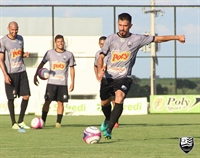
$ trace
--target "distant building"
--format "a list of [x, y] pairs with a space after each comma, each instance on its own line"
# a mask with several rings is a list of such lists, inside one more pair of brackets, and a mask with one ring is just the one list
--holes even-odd
[[[24, 38], [24, 50], [31, 53], [31, 57], [24, 60], [27, 66], [28, 77], [30, 82], [31, 92], [31, 99], [33, 103], [39, 99], [43, 99], [44, 94], [46, 85], [46, 81], [39, 80], [40, 84], [37, 88], [33, 83], [33, 77], [37, 67], [46, 51], [53, 48], [52, 35], [52, 27], [54, 27], [54, 36], [58, 34], [62, 34], [65, 38], [66, 45], [66, 49], [74, 53], [77, 65], [75, 68], [75, 90], [70, 93], [70, 98], [82, 99], [86, 98], [90, 99], [99, 98], [99, 90], [100, 84], [96, 79], [94, 73], [94, 59], [95, 53], [99, 50], [98, 41], [99, 37], [102, 36], [102, 18], [54, 18], [54, 25], [52, 25], [52, 18], [26, 17], [1, 17], [0, 29], [0, 38], [8, 33], [7, 28], [9, 21], [16, 21], [19, 25], [19, 30], [18, 34], [22, 35]], [[6, 98], [4, 88], [0, 88], [0, 95], [3, 101], [7, 99]], [[0, 71], [0, 87], [4, 87], [3, 75]], [[50, 66], [47, 63], [45, 66], [46, 67]], [[69, 79], [69, 85], [70, 83], [70, 77]]]

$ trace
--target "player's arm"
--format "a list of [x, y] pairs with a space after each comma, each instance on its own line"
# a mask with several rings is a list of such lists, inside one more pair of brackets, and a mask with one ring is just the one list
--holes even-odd
[[98, 72], [97, 65], [94, 65], [94, 69], [95, 75], [98, 81]]
[[177, 40], [182, 43], [185, 43], [185, 36], [183, 35], [168, 35], [166, 36], [155, 36], [154, 41], [155, 42], [162, 43], [160, 42], [165, 42], [173, 40]]
[[100, 82], [104, 74], [103, 63], [103, 62], [105, 55], [104, 54], [100, 54], [98, 60], [97, 71], [98, 69], [98, 79]]
[[4, 76], [4, 79], [7, 84], [11, 84], [11, 80], [7, 73], [5, 66], [4, 59], [4, 53], [2, 52], [0, 52], [0, 67]]
[[35, 73], [34, 78], [34, 83], [37, 87], [39, 83], [39, 82], [37, 78], [38, 74], [38, 72], [42, 67], [43, 69], [43, 67], [45, 63], [42, 61], [39, 65]]
[[69, 89], [69, 93], [70, 92], [74, 90], [74, 86], [75, 74], [75, 70], [73, 65], [72, 67], [71, 65], [70, 70], [71, 84]]

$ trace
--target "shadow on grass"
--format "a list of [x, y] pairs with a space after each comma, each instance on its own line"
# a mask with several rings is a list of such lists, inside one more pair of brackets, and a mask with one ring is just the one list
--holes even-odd
[[[173, 139], [178, 140], [182, 137], [175, 137], [165, 138], [161, 137], [163, 138], [146, 138], [143, 140], [148, 140], [159, 139], [163, 139], [161, 140], [166, 139]], [[195, 139], [200, 139], [200, 136], [191, 136]]]
[[[151, 127], [156, 126], [190, 126], [199, 125], [200, 127], [200, 124], [199, 123], [187, 124], [169, 124], [165, 123], [167, 124], [119, 124], [120, 126], [120, 128], [134, 127], [139, 126], [144, 126], [142, 127], [149, 126], [153, 126]], [[78, 128], [83, 127], [85, 128], [91, 126], [100, 127], [100, 124], [62, 124], [62, 127], [61, 128], [73, 127], [76, 128], [76, 127]], [[55, 125], [47, 125], [43, 128], [48, 129], [56, 128], [55, 127]]]
[[188, 124], [190, 123], [185, 124], [187, 123], [181, 124], [167, 124], [169, 123], [163, 124], [139, 124], [135, 123], [137, 124], [120, 124], [120, 128], [122, 126], [127, 126], [125, 127], [130, 126], [130, 127], [133, 126], [187, 126], [200, 125], [199, 123], [194, 123]]
[[[100, 124], [63, 124], [61, 125], [62, 127], [60, 128], [67, 127], [86, 127], [84, 128], [91, 126], [100, 127]], [[55, 125], [45, 125], [45, 129], [48, 128], [53, 128], [51, 127], [55, 128]]]

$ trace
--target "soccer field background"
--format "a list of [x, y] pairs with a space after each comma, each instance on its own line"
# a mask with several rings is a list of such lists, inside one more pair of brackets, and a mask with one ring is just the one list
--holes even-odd
[[[63, 116], [62, 127], [59, 129], [55, 127], [56, 116], [48, 116], [47, 119], [46, 126], [42, 129], [32, 129], [28, 130], [24, 133], [21, 133], [16, 130], [11, 129], [10, 116], [6, 115], [0, 115], [0, 158], [64, 158], [68, 157], [75, 158], [145, 158], [200, 158], [200, 114], [150, 114], [148, 115], [121, 116], [119, 123], [120, 127], [113, 130], [112, 136], [112, 140], [106, 140], [102, 137], [100, 143], [87, 145], [82, 138], [84, 129], [89, 126], [95, 126], [99, 128], [104, 118], [103, 116]], [[194, 138], [194, 147], [187, 155], [180, 149], [179, 142], [179, 138], [185, 136], [189, 136]], [[25, 124], [30, 125], [31, 121], [36, 115], [25, 115]]]

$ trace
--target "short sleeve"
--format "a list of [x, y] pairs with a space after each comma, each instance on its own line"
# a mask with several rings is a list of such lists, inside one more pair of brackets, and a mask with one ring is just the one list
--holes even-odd
[[76, 62], [73, 54], [71, 54], [71, 57], [69, 61], [69, 65], [70, 67], [75, 66], [76, 66]]

